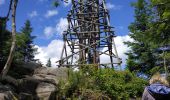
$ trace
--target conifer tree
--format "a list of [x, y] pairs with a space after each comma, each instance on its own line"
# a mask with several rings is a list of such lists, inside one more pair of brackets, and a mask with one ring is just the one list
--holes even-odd
[[153, 20], [152, 26], [151, 27], [151, 31], [154, 31], [152, 32], [151, 33], [152, 37], [151, 37], [155, 44], [159, 44], [159, 46], [162, 46], [170, 44], [170, 32], [169, 34], [170, 30], [170, 1], [168, 0], [151, 0], [152, 6], [155, 13], [152, 20]]
[[152, 47], [150, 43], [148, 37], [149, 39], [148, 31], [150, 19], [151, 16], [150, 15], [151, 13], [148, 4], [149, 3], [144, 0], [138, 0], [137, 2], [132, 5], [135, 9], [135, 20], [129, 27], [129, 31], [130, 29], [131, 34], [128, 35], [135, 41], [131, 42], [130, 41], [124, 42], [132, 49], [126, 53], [128, 55], [127, 64], [127, 68], [131, 71], [146, 73], [149, 73], [149, 70], [153, 68], [155, 65], [155, 58], [152, 52]]
[[20, 48], [19, 48], [21, 53], [23, 56], [23, 58], [22, 58], [24, 62], [27, 62], [34, 61], [34, 56], [37, 50], [34, 46], [33, 41], [36, 37], [31, 35], [33, 28], [32, 30], [31, 24], [29, 20], [28, 19], [25, 23], [25, 25], [26, 26], [22, 27], [20, 36], [22, 37], [24, 42]]
[[46, 65], [48, 67], [52, 67], [51, 63], [51, 59], [49, 58]]
[[[170, 46], [170, 32], [169, 34], [170, 30], [170, 1], [168, 0], [151, 0], [151, 6], [154, 13], [154, 15], [152, 17], [152, 22], [150, 26], [150, 41], [152, 41], [154, 45], [158, 45], [155, 47], [160, 48], [165, 47], [163, 48], [168, 47]], [[158, 59], [157, 58], [157, 63], [160, 67], [161, 70], [161, 68], [165, 68], [166, 71], [166, 67], [170, 65], [170, 62], [169, 58], [170, 52], [164, 49], [164, 51], [162, 48], [162, 52], [157, 53]]]

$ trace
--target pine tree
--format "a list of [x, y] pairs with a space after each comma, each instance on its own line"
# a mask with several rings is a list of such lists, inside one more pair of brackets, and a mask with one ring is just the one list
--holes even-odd
[[52, 67], [51, 63], [51, 59], [49, 58], [46, 65], [48, 67]]
[[29, 20], [28, 19], [25, 23], [25, 25], [21, 30], [21, 34], [20, 35], [23, 39], [24, 43], [20, 44], [23, 45], [19, 47], [19, 49], [21, 53], [23, 56], [23, 58], [22, 58], [24, 62], [27, 62], [34, 61], [34, 56], [37, 50], [34, 46], [33, 41], [36, 37], [31, 35], [33, 29], [32, 28]]
[[149, 3], [144, 0], [138, 0], [137, 2], [133, 4], [133, 5], [135, 9], [135, 20], [129, 27], [129, 31], [130, 29], [131, 34], [128, 35], [135, 41], [131, 42], [128, 42], [130, 41], [124, 42], [132, 49], [126, 53], [128, 56], [127, 63], [127, 67], [130, 71], [146, 73], [149, 73], [150, 69], [152, 69], [155, 65], [155, 58], [152, 52], [151, 43], [147, 40], [149, 40], [148, 37], [149, 35], [148, 31], [150, 19], [150, 15], [151, 13], [148, 4]]

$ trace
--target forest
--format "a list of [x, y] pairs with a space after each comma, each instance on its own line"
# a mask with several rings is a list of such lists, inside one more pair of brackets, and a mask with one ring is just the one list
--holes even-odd
[[[9, 0], [9, 6], [5, 16], [0, 16], [0, 100], [141, 100], [145, 87], [149, 85], [149, 80], [155, 73], [159, 73], [166, 76], [167, 81], [170, 82], [170, 32], [170, 0], [135, 0], [135, 2], [131, 2], [130, 4], [134, 11], [134, 20], [128, 26], [129, 33], [128, 36], [134, 41], [124, 41], [124, 45], [131, 49], [124, 53], [127, 57], [125, 64], [125, 68], [121, 69], [121, 70], [114, 67], [107, 66], [103, 68], [96, 68], [99, 66], [95, 63], [87, 64], [81, 63], [80, 62], [76, 71], [73, 66], [69, 66], [70, 63], [66, 63], [69, 65], [62, 67], [54, 68], [50, 57], [46, 62], [39, 61], [41, 60], [35, 58], [35, 55], [39, 53], [36, 45], [34, 42], [38, 36], [31, 33], [37, 28], [32, 26], [32, 20], [27, 19], [22, 27], [20, 27], [18, 32], [16, 28], [17, 24], [16, 17], [23, 17], [21, 16], [17, 16], [18, 4], [21, 0]], [[64, 1], [66, 3], [69, 1], [57, 0], [46, 0], [51, 3], [55, 9], [58, 9]], [[72, 0], [73, 8], [74, 6], [73, 1], [90, 1], [88, 0]], [[97, 2], [100, 0], [93, 0]], [[95, 57], [92, 57], [89, 61]], [[108, 1], [106, 0], [101, 0], [102, 1]], [[7, 24], [9, 22], [12, 24]]]

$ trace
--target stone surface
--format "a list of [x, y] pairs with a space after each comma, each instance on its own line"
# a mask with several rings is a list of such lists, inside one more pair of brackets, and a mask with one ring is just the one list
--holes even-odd
[[34, 75], [36, 74], [40, 74], [53, 75], [58, 77], [56, 78], [66, 78], [68, 73], [66, 72], [68, 72], [68, 68], [60, 67], [62, 68], [52, 68], [43, 67], [35, 69], [34, 74]]
[[[60, 80], [67, 80], [68, 78], [68, 69], [66, 68], [56, 68], [42, 67], [38, 64], [34, 63], [21, 63], [21, 64], [16, 66], [12, 71], [11, 69], [11, 74], [10, 74], [12, 77], [8, 77], [2, 80], [3, 81], [5, 85], [1, 85], [0, 83], [0, 100], [56, 100], [57, 96], [58, 87], [57, 87]], [[8, 84], [12, 84], [10, 88], [10, 85], [9, 87], [5, 86]], [[13, 76], [15, 78], [12, 78]]]
[[16, 94], [15, 96], [14, 93], [11, 88], [5, 85], [0, 84], [0, 100], [17, 100]]
[[32, 94], [36, 94], [36, 91], [35, 91], [37, 87], [40, 82], [40, 81], [34, 78], [30, 77], [27, 77], [29, 78], [25, 78], [18, 81], [20, 81], [19, 84], [18, 89], [20, 93], [25, 93]]
[[[32, 96], [34, 100], [54, 100], [56, 99], [51, 99], [49, 98], [54, 98], [56, 97], [56, 93], [57, 89], [56, 85], [55, 85], [49, 81], [47, 82], [48, 81], [43, 81], [43, 79], [41, 80], [31, 77], [27, 78], [25, 78], [21, 80], [19, 88], [21, 94], [20, 95], [21, 98], [29, 97], [30, 99]], [[33, 96], [28, 95], [30, 94]]]
[[26, 77], [24, 76], [31, 76], [34, 72], [35, 69], [42, 67], [41, 65], [33, 62], [18, 62], [14, 64], [13, 64], [10, 69], [8, 73], [8, 75], [9, 75], [17, 79], [21, 79]]
[[31, 76], [37, 79], [45, 81], [49, 81], [54, 84], [57, 85], [58, 84], [60, 80], [67, 80], [68, 78], [68, 69], [66, 68], [48, 68], [40, 67], [42, 68], [37, 68], [34, 72], [33, 76]]
[[56, 76], [51, 75], [39, 74], [35, 74], [37, 75], [33, 75], [32, 77], [41, 81], [49, 83], [56, 85], [60, 82], [59, 81], [56, 77]]
[[32, 94], [24, 93], [20, 93], [19, 96], [19, 100], [33, 100], [33, 98]]
[[20, 83], [19, 90], [20, 90], [19, 92], [23, 94], [20, 94], [20, 97], [24, 98], [27, 97], [31, 98], [31, 96], [27, 94], [31, 94], [32, 95], [34, 100], [56, 100], [57, 93], [56, 95], [56, 93], [58, 89], [57, 86], [60, 80], [66, 80], [67, 78], [68, 73], [68, 69], [66, 68], [52, 68], [40, 67], [35, 69], [33, 75], [31, 76], [29, 76], [25, 78], [20, 79], [19, 85]]
[[18, 63], [18, 67], [22, 67], [27, 69], [34, 70], [38, 68], [42, 67], [41, 64], [40, 64], [33, 62], [24, 62], [19, 64]]
[[57, 90], [55, 86], [52, 84], [43, 82], [41, 83], [37, 86], [36, 91], [37, 97], [41, 100], [55, 100], [56, 96], [56, 92]]

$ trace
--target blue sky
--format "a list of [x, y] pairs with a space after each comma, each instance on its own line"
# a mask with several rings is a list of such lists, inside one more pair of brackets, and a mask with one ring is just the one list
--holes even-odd
[[[28, 18], [31, 22], [33, 29], [33, 33], [31, 34], [37, 36], [37, 37], [34, 41], [34, 42], [39, 48], [43, 48], [47, 47], [55, 40], [61, 40], [61, 31], [64, 29], [66, 18], [67, 13], [71, 7], [71, 4], [64, 4], [62, 1], [58, 8], [55, 8], [52, 4], [51, 0], [19, 0], [16, 19], [17, 31], [19, 32], [21, 28], [24, 24]], [[128, 27], [130, 23], [134, 21], [134, 10], [131, 6], [131, 2], [135, 2], [137, 0], [106, 0], [107, 4], [106, 4], [110, 12], [110, 17], [111, 25], [115, 27], [115, 34], [119, 37], [117, 38], [123, 39], [126, 37], [129, 32]], [[5, 16], [7, 12], [9, 4], [9, 0], [0, 0], [0, 16]], [[8, 25], [8, 29], [10, 29], [10, 25], [11, 21], [9, 21]], [[128, 48], [123, 48], [126, 49]]]

